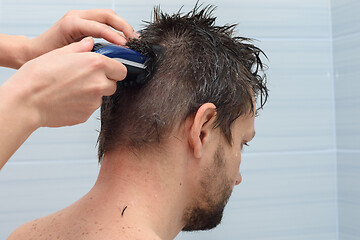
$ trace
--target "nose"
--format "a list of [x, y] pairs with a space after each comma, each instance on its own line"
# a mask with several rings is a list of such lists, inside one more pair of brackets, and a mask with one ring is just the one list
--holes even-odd
[[240, 184], [242, 180], [242, 177], [239, 171], [235, 184], [235, 185], [239, 185]]

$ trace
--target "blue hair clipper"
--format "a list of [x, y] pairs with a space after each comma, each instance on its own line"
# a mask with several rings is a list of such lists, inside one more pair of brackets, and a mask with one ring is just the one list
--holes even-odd
[[134, 50], [124, 47], [116, 45], [105, 43], [95, 43], [92, 51], [114, 59], [124, 64], [127, 69], [127, 75], [125, 79], [118, 83], [124, 86], [138, 86], [144, 83], [147, 75], [146, 64], [147, 57]]

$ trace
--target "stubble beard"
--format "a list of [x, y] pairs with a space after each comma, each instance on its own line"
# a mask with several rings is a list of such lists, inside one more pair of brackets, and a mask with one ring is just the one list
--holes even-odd
[[225, 165], [225, 159], [223, 159], [223, 149], [219, 146], [214, 157], [214, 168], [209, 169], [205, 169], [202, 179], [200, 183], [201, 189], [199, 196], [186, 210], [183, 217], [185, 224], [183, 231], [190, 231], [209, 230], [214, 228], [221, 223], [223, 215], [224, 209], [231, 195], [233, 186], [227, 176]]

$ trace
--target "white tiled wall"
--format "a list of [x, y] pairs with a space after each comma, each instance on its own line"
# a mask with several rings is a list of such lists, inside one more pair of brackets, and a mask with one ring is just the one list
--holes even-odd
[[256, 132], [257, 137], [254, 140], [254, 148], [250, 147], [249, 152], [316, 151], [334, 149], [333, 135], [332, 102], [332, 87], [330, 83], [331, 78], [330, 76], [331, 56], [330, 52], [331, 44], [329, 39], [320, 40], [306, 39], [308, 40], [290, 39], [275, 39], [267, 38], [259, 43], [269, 58], [269, 67], [268, 76], [270, 91], [270, 96], [269, 103], [260, 114], [260, 117], [256, 121]]
[[350, 35], [345, 35], [334, 39], [334, 58], [335, 80], [336, 91], [337, 135], [337, 145], [340, 150], [360, 150], [360, 127], [359, 123], [360, 109], [360, 83], [359, 79], [360, 73], [360, 29], [358, 34]]
[[[5, 239], [13, 229], [25, 222], [29, 221], [41, 216], [47, 215], [59, 209], [69, 205], [82, 196], [91, 188], [94, 183], [98, 169], [95, 157], [92, 162], [88, 160], [84, 161], [79, 160], [75, 161], [56, 161], [58, 160], [37, 162], [33, 161], [28, 161], [25, 163], [17, 163], [9, 164], [1, 171], [0, 186], [0, 198], [1, 202], [0, 211], [0, 233], [1, 239]], [[54, 155], [58, 154], [57, 150]]]
[[347, 36], [345, 35], [358, 34], [360, 31], [360, 17], [359, 12], [360, 6], [360, 2], [356, 0], [331, 0], [331, 4], [333, 31], [334, 38]]
[[112, 0], [63, 0], [59, 1], [31, 0], [1, 0], [0, 17], [0, 28], [2, 33], [7, 34], [34, 36], [37, 36], [46, 30], [51, 26], [68, 11], [72, 9], [112, 8]]
[[332, 0], [332, 11], [334, 43], [334, 69], [336, 92], [336, 114], [337, 142], [338, 192], [339, 226], [339, 240], [351, 240], [360, 239], [360, 190], [359, 186], [360, 170], [360, 90], [360, 83], [359, 79], [360, 71], [360, 18], [359, 14], [360, 8], [360, 1], [352, 0]]
[[[238, 34], [258, 39], [257, 45], [264, 49], [270, 59], [268, 77], [271, 92], [269, 102], [256, 121], [257, 135], [250, 148], [245, 150], [242, 166], [243, 182], [236, 188], [225, 212], [223, 224], [215, 230], [207, 232], [180, 234], [177, 239], [203, 239], [314, 240], [335, 240], [337, 229], [336, 157], [333, 85], [333, 62], [330, 5], [329, 0], [270, 0], [212, 1], [205, 2], [218, 5], [216, 12], [219, 24], [239, 23]], [[90, 189], [96, 178], [98, 170], [95, 146], [99, 124], [96, 118], [98, 112], [86, 123], [79, 126], [57, 129], [41, 129], [32, 135], [0, 173], [0, 238], [3, 239], [20, 224], [63, 208], [76, 200]], [[70, 9], [112, 8], [137, 29], [141, 28], [143, 20], [150, 20], [152, 7], [160, 3], [166, 12], [176, 12], [182, 4], [187, 12], [196, 1], [155, 1], [135, 0], [130, 3], [126, 1], [105, 0], [57, 1], [0, 0], [0, 32], [8, 34], [23, 34], [33, 37], [44, 31]], [[339, 27], [339, 34], [335, 29], [340, 20], [334, 23], [334, 37], [357, 31]], [[14, 71], [0, 68], [0, 82], [4, 82]], [[341, 11], [335, 10], [332, 18], [336, 19], [335, 14], [342, 20]], [[344, 204], [343, 213], [350, 211], [349, 205]], [[355, 20], [347, 16], [347, 27]], [[354, 111], [356, 103], [352, 103], [347, 106]], [[342, 188], [339, 180], [339, 192], [351, 190]], [[343, 185], [354, 179], [343, 178]], [[348, 196], [352, 199], [357, 195], [350, 191]], [[357, 146], [355, 142], [348, 140], [350, 144]], [[348, 122], [356, 127], [356, 122]], [[343, 121], [352, 121], [345, 117]], [[346, 141], [344, 148], [349, 146]], [[350, 128], [348, 124], [341, 125]]]
[[285, 154], [278, 153], [260, 156], [253, 154], [246, 155], [243, 162], [243, 182], [236, 188], [226, 209], [223, 223], [215, 230], [198, 234], [183, 234], [177, 239], [208, 239], [215, 240], [222, 239], [281, 240], [296, 239], [300, 240], [335, 239], [335, 218], [334, 183], [333, 164], [335, 160], [334, 153], [301, 153], [297, 154], [291, 153]]

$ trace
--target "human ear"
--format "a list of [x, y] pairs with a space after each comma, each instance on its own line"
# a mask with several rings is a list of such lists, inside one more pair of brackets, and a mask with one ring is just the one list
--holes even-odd
[[193, 152], [195, 158], [201, 158], [206, 147], [206, 146], [210, 141], [214, 129], [214, 125], [216, 120], [216, 106], [212, 103], [205, 103], [198, 109], [193, 119], [193, 122], [190, 128], [189, 135], [189, 143], [192, 148]]

